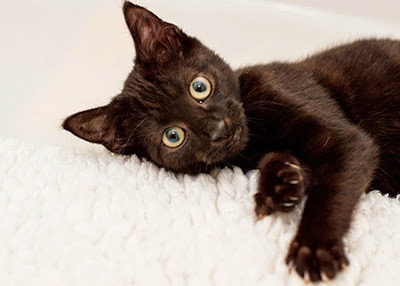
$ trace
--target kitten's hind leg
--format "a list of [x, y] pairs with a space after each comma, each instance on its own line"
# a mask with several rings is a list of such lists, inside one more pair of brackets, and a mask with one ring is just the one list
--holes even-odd
[[257, 194], [255, 196], [255, 200], [256, 206], [255, 211], [258, 217], [263, 217], [277, 211], [289, 212], [293, 210], [295, 206], [299, 204], [303, 198], [305, 189], [308, 181], [308, 173], [305, 169], [295, 157], [288, 153], [275, 152], [266, 154], [259, 163], [260, 176]]

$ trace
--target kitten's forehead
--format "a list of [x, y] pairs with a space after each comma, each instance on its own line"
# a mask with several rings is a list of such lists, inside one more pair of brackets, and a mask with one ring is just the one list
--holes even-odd
[[[195, 39], [190, 52], [173, 57], [171, 61], [162, 63], [152, 64], [137, 63], [128, 78], [125, 85], [125, 91], [129, 96], [137, 99], [137, 105], [141, 105], [142, 116], [153, 122], [161, 129], [177, 122], [183, 122], [188, 128], [194, 132], [201, 132], [201, 127], [207, 119], [224, 109], [226, 104], [225, 102], [226, 98], [237, 94], [235, 78], [231, 69], [222, 59], [211, 50], [204, 46]], [[210, 98], [200, 105], [190, 94], [190, 83], [198, 76], [204, 76], [210, 81], [212, 90]]]
[[221, 74], [223, 74], [220, 67], [214, 63], [210, 62], [210, 58], [205, 58], [201, 60], [195, 58], [181, 59], [167, 65], [160, 65], [148, 66], [144, 68], [136, 65], [133, 71], [126, 80], [125, 86], [128, 93], [132, 89], [131, 93], [144, 98], [146, 100], [158, 99], [163, 103], [167, 104], [169, 100], [187, 92], [191, 81], [196, 77], [200, 75], [207, 77], [213, 84], [216, 84]]

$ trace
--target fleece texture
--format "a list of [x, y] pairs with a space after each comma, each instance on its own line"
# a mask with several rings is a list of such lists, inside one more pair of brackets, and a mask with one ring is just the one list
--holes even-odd
[[[219, 285], [305, 285], [294, 272], [289, 274], [284, 261], [288, 246], [295, 233], [301, 214], [301, 207], [289, 214], [278, 213], [260, 220], [255, 218], [253, 196], [256, 191], [258, 172], [243, 173], [239, 168], [219, 170], [210, 175], [176, 175], [159, 168], [149, 162], [140, 161], [136, 156], [126, 157], [115, 156], [105, 151], [86, 151], [56, 147], [35, 148], [14, 140], [0, 140], [0, 285]], [[382, 196], [376, 191], [363, 196], [354, 216], [352, 227], [345, 239], [350, 266], [328, 285], [400, 285], [400, 201]]]

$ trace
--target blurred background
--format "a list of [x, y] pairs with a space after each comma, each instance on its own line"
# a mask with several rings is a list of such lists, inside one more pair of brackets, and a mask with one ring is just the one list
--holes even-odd
[[[108, 103], [110, 98], [119, 93], [125, 78], [132, 67], [134, 54], [133, 43], [126, 28], [121, 9], [123, 0], [71, 0], [65, 1], [43, 0], [1, 0], [0, 23], [0, 138], [14, 137], [38, 145], [72, 145], [81, 148], [96, 148], [63, 131], [59, 127], [63, 119], [72, 113]], [[223, 57], [234, 67], [257, 63], [265, 63], [277, 60], [297, 60], [318, 50], [359, 38], [372, 36], [400, 38], [400, 0], [365, 1], [359, 0], [281, 0], [277, 1], [261, 0], [151, 0], [138, 0], [133, 3], [144, 6], [166, 21], [176, 24], [189, 34], [197, 37]]]

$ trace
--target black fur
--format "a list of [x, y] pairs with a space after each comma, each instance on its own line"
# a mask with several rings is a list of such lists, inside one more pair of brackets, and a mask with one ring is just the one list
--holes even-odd
[[[342, 238], [350, 226], [352, 213], [362, 193], [373, 188], [393, 196], [400, 193], [400, 42], [393, 40], [363, 40], [334, 48], [295, 63], [274, 63], [247, 67], [234, 71], [212, 51], [174, 25], [163, 21], [142, 7], [126, 2], [124, 6], [124, 16], [135, 43], [136, 53], [135, 66], [126, 81], [123, 90], [108, 105], [75, 114], [65, 120], [62, 127], [85, 140], [103, 145], [113, 152], [121, 154], [136, 154], [172, 171], [195, 174], [226, 165], [238, 165], [244, 170], [260, 168], [258, 192], [255, 197], [257, 216], [262, 217], [277, 211], [290, 212], [307, 194], [304, 212], [297, 234], [290, 246], [287, 261], [306, 280], [316, 281], [333, 277], [348, 264], [343, 248]], [[200, 75], [208, 79], [212, 88], [211, 94], [203, 101], [196, 100], [188, 93], [191, 80]], [[178, 126], [185, 132], [185, 139], [179, 147], [171, 148], [163, 144], [162, 138], [167, 128]]]

